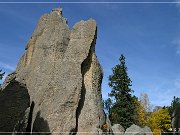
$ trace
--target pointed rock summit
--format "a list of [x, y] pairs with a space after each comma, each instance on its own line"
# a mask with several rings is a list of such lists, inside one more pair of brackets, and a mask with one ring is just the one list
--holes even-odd
[[[0, 98], [1, 101], [0, 106], [0, 121], [0, 131], [3, 132], [12, 132], [13, 130], [35, 132], [57, 132], [62, 135], [65, 134], [80, 134], [80, 132], [86, 132], [86, 134], [96, 131], [100, 131], [100, 129], [105, 122], [101, 94], [102, 70], [95, 53], [95, 48], [97, 33], [96, 21], [92, 19], [91, 20], [77, 22], [71, 30], [67, 24], [67, 20], [62, 15], [62, 8], [55, 8], [50, 14], [46, 14], [41, 17], [36, 28], [27, 44], [25, 52], [18, 63], [16, 71], [7, 77], [2, 87], [3, 88], [0, 93], [0, 97], [6, 95], [10, 97]], [[7, 125], [8, 118], [10, 118], [12, 122]], [[22, 127], [17, 123], [23, 124], [21, 123], [27, 122]], [[7, 105], [14, 102], [13, 106]], [[4, 100], [8, 98], [10, 100]], [[6, 104], [2, 104], [3, 101]]]

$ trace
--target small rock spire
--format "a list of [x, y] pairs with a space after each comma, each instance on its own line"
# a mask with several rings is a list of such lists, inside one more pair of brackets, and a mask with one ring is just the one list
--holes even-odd
[[62, 15], [62, 8], [55, 8], [53, 9], [52, 9], [51, 13], [57, 13], [58, 15]]

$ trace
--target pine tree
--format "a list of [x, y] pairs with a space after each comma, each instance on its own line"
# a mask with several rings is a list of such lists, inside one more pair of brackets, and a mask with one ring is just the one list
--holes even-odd
[[[0, 71], [0, 80], [2, 80], [5, 73], [6, 72], [1, 73], [2, 71], [1, 69]], [[1, 87], [1, 83], [0, 85]]]
[[104, 108], [106, 111], [109, 118], [110, 112], [110, 110], [112, 106], [112, 101], [109, 97], [108, 99], [104, 100]]
[[127, 68], [125, 62], [125, 58], [122, 54], [119, 59], [120, 63], [121, 64], [116, 65], [113, 69], [112, 68], [113, 74], [109, 76], [109, 85], [112, 89], [110, 94], [109, 95], [115, 99], [115, 101], [111, 109], [111, 111], [110, 118], [112, 123], [115, 124], [117, 123], [122, 125], [124, 128], [128, 128], [129, 127], [133, 124], [136, 123], [136, 114], [135, 109], [134, 96], [133, 96], [130, 94], [134, 91], [129, 87], [133, 86], [131, 84], [131, 80], [128, 75], [127, 70]]
[[171, 106], [163, 107], [166, 108], [167, 108], [169, 112], [169, 113], [171, 117], [173, 113], [178, 106], [180, 106], [180, 98], [179, 97], [175, 97], [174, 95], [172, 102], [171, 101]]

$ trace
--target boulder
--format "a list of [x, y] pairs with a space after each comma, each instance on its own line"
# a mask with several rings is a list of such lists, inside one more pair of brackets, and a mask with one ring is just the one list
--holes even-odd
[[148, 126], [144, 126], [146, 127], [142, 128], [143, 132], [147, 135], [153, 135], [153, 133], [149, 127]]
[[[95, 128], [91, 134], [96, 135], [107, 135], [104, 133], [103, 132], [100, 128]], [[80, 133], [83, 134], [88, 134], [84, 132], [85, 133]]]
[[111, 127], [114, 135], [124, 135], [125, 129], [119, 124], [115, 124]]
[[142, 128], [134, 124], [133, 125], [126, 129], [125, 134], [126, 135], [153, 135], [153, 134], [149, 127], [146, 127]]

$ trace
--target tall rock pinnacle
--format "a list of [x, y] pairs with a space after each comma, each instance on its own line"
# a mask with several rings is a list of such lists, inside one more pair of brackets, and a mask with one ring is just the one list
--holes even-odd
[[[29, 103], [27, 103], [26, 107], [20, 109], [21, 113], [29, 109], [29, 113], [28, 122], [25, 127], [25, 131], [40, 132], [55, 132], [63, 134], [68, 134], [72, 132], [76, 132], [73, 134], [78, 134], [81, 132], [95, 132], [104, 124], [105, 120], [102, 105], [101, 89], [102, 75], [102, 70], [95, 53], [95, 49], [97, 29], [96, 23], [93, 19], [78, 22], [71, 30], [67, 24], [67, 20], [62, 15], [62, 9], [56, 7], [50, 14], [46, 14], [41, 17], [36, 28], [27, 44], [25, 53], [21, 58], [18, 64], [15, 72], [7, 77], [2, 87], [4, 89], [0, 93], [0, 97], [9, 89], [18, 89], [18, 87], [12, 87], [13, 79], [17, 85], [22, 85], [27, 88], [25, 90], [29, 95]], [[7, 115], [0, 115], [0, 119], [6, 119], [8, 114], [15, 121], [11, 124], [16, 124], [16, 128], [21, 128], [18, 124], [17, 117], [22, 120], [24, 115], [18, 115], [15, 120], [12, 113], [7, 113]], [[0, 121], [0, 131], [7, 131], [11, 132], [14, 129], [3, 127], [4, 123]], [[10, 95], [17, 94], [12, 91], [11, 90]], [[15, 99], [19, 101], [19, 98]]]

